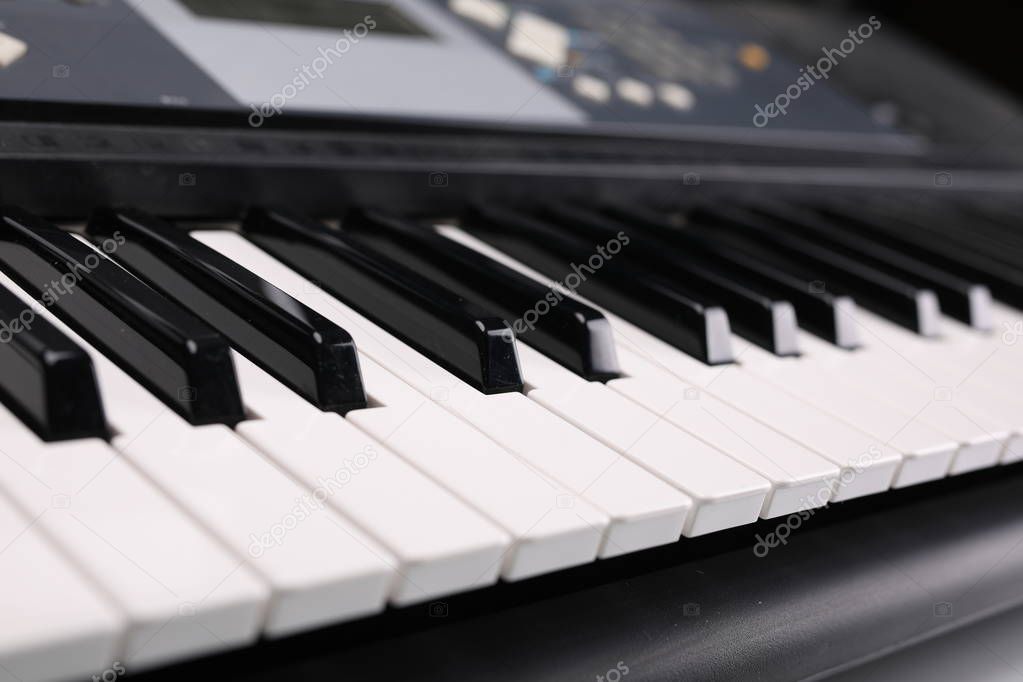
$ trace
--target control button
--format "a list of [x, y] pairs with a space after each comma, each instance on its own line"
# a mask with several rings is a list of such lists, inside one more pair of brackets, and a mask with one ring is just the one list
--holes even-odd
[[27, 47], [26, 43], [7, 34], [0, 32], [0, 68], [6, 67], [12, 64], [23, 56], [27, 51]]
[[638, 106], [644, 107], [648, 107], [652, 104], [654, 97], [653, 90], [648, 84], [633, 78], [626, 77], [619, 80], [616, 85], [617, 94], [621, 98]]
[[764, 71], [770, 64], [770, 53], [762, 46], [755, 43], [746, 43], [739, 48], [738, 55], [738, 60], [743, 66], [752, 71]]
[[582, 74], [573, 79], [573, 86], [576, 93], [582, 97], [598, 102], [605, 103], [609, 101], [611, 94], [611, 89], [609, 84], [603, 80], [586, 74]]
[[685, 111], [692, 109], [695, 103], [695, 96], [689, 88], [675, 83], [663, 83], [658, 88], [658, 93], [660, 98], [663, 103], [672, 108]]
[[502, 30], [507, 24], [509, 17], [509, 10], [505, 4], [496, 0], [449, 0], [449, 8], [455, 13], [495, 30]]
[[567, 62], [570, 40], [570, 33], [566, 27], [535, 14], [527, 12], [519, 12], [512, 18], [511, 27], [507, 40], [507, 49], [514, 55], [537, 63], [555, 68]]

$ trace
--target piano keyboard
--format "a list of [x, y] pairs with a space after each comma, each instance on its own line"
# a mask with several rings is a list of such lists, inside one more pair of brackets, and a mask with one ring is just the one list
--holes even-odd
[[813, 197], [706, 202], [672, 214], [622, 205], [475, 206], [456, 219], [428, 220], [366, 209], [318, 220], [276, 209], [253, 209], [237, 225], [176, 225], [133, 209], [98, 209], [84, 224], [58, 226], [14, 207], [0, 208], [0, 423], [0, 614], [0, 661], [0, 680], [85, 679], [116, 665], [133, 672], [471, 590], [530, 577], [1023, 459], [1023, 413], [1019, 408], [1023, 326], [1022, 207], [1011, 202], [907, 196]]

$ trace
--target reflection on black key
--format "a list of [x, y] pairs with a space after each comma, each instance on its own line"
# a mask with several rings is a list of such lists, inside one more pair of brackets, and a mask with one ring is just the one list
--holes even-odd
[[[882, 201], [875, 199], [862, 214], [869, 216], [886, 226], [890, 224], [900, 232], [904, 230], [917, 235], [926, 240], [957, 247], [961, 250], [1010, 267], [1016, 267], [1023, 259], [1023, 249], [1014, 238], [994, 235], [989, 226], [981, 219], [968, 217], [955, 210], [954, 206], [916, 202], [908, 205], [903, 201], [890, 200]], [[849, 202], [835, 203], [832, 208], [837, 212], [844, 212]]]
[[343, 222], [342, 227], [375, 250], [483, 307], [505, 316], [517, 336], [558, 362], [588, 380], [605, 381], [620, 377], [611, 327], [602, 314], [593, 308], [553, 290], [514, 270], [431, 230], [376, 212], [352, 212]]
[[701, 206], [688, 214], [692, 224], [702, 229], [702, 234], [716, 238], [723, 233], [733, 238], [730, 243], [755, 256], [785, 267], [793, 267], [812, 279], [824, 282], [829, 288], [844, 289], [854, 295], [859, 304], [900, 325], [926, 336], [937, 336], [940, 317], [937, 295], [931, 290], [918, 287], [795, 235], [782, 224], [746, 210], [728, 206]]
[[568, 236], [551, 225], [506, 209], [488, 206], [472, 208], [466, 216], [463, 227], [511, 256], [540, 271], [566, 288], [594, 301], [709, 365], [733, 361], [728, 318], [724, 310], [714, 305], [707, 305], [682, 293], [674, 283], [655, 273], [630, 271], [615, 264], [615, 257], [632, 242], [627, 232], [606, 243], [588, 245]]
[[796, 308], [800, 327], [842, 348], [853, 349], [859, 346], [858, 326], [855, 322], [855, 303], [848, 296], [837, 296], [823, 289], [814, 282], [799, 277], [786, 270], [715, 241], [675, 227], [665, 218], [653, 212], [633, 206], [609, 205], [602, 207], [601, 212], [621, 223], [627, 231], [663, 250], [681, 250], [700, 258], [717, 272], [735, 281], [778, 298], [790, 301]]
[[226, 336], [247, 357], [321, 409], [342, 412], [367, 406], [354, 342], [347, 332], [241, 266], [193, 238], [184, 231], [137, 211], [105, 209], [96, 212], [89, 221], [87, 233], [97, 245], [121, 232], [126, 240], [112, 257], [151, 286], [173, 300], [186, 301], [190, 310]]
[[970, 250], [963, 245], [945, 240], [936, 239], [932, 233], [920, 229], [911, 222], [894, 217], [881, 217], [868, 213], [853, 214], [824, 205], [815, 205], [814, 208], [846, 229], [869, 235], [873, 239], [892, 248], [903, 249], [935, 267], [942, 268], [963, 278], [985, 282], [994, 297], [1017, 307], [1023, 307], [1023, 274], [1017, 266], [1011, 266]]
[[342, 233], [310, 220], [274, 211], [252, 210], [244, 221], [243, 230], [248, 238], [415, 348], [485, 393], [522, 391], [522, 384], [512, 331], [500, 320], [461, 297], [376, 253]]
[[[969, 251], [977, 253], [1012, 266], [1018, 264], [1023, 257], [1023, 244], [1014, 230], [1009, 230], [991, 221], [984, 214], [970, 213], [948, 200], [944, 201], [887, 197], [876, 197], [868, 205], [868, 212], [883, 218], [891, 216], [898, 221], [904, 221], [912, 225], [914, 232], [925, 232], [932, 238], [944, 242], [954, 243]], [[851, 202], [845, 201], [835, 204], [840, 211]]]
[[[220, 334], [72, 235], [18, 209], [0, 208], [0, 262], [6, 274], [146, 388], [193, 424], [223, 423], [234, 425], [244, 417], [229, 346]], [[124, 235], [117, 235], [102, 246], [109, 253], [123, 245]]]
[[86, 352], [10, 291], [0, 286], [0, 400], [44, 440], [53, 441], [90, 437], [107, 438], [108, 433], [91, 360]]
[[938, 294], [942, 310], [953, 317], [980, 329], [989, 329], [991, 325], [990, 294], [986, 286], [965, 280], [915, 259], [905, 252], [887, 247], [859, 234], [846, 231], [811, 212], [794, 207], [774, 203], [768, 204], [759, 203], [748, 206], [750, 210], [781, 221], [804, 236], [831, 250], [921, 287], [930, 288]]
[[[718, 302], [726, 308], [732, 328], [736, 333], [778, 355], [798, 355], [798, 328], [794, 307], [787, 301], [775, 300], [743, 282], [731, 279], [685, 249], [666, 248], [635, 235], [627, 251], [620, 257], [619, 262], [632, 269], [654, 271], [674, 282], [682, 282], [699, 296]], [[540, 210], [540, 215], [568, 231], [588, 240], [609, 239], [625, 227], [595, 212], [566, 205], [550, 205]]]

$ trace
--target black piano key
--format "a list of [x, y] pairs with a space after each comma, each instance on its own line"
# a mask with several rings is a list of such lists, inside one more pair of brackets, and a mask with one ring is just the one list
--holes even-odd
[[107, 438], [109, 434], [91, 360], [85, 351], [13, 293], [0, 286], [0, 400], [44, 441], [55, 441], [92, 437]]
[[[463, 226], [484, 240], [556, 281], [564, 287], [594, 301], [685, 352], [709, 364], [733, 362], [728, 317], [721, 307], [705, 304], [683, 294], [670, 282], [654, 273], [630, 271], [614, 265], [616, 255], [603, 244], [583, 245], [549, 224], [504, 208], [476, 206], [467, 211]], [[626, 232], [614, 240], [621, 252], [632, 241]], [[600, 255], [601, 247], [609, 257]]]
[[760, 258], [782, 264], [796, 265], [809, 277], [830, 287], [850, 292], [860, 305], [898, 324], [923, 335], [932, 336], [937, 335], [940, 313], [937, 296], [932, 290], [918, 287], [795, 235], [782, 224], [740, 208], [728, 206], [701, 206], [690, 212], [689, 217], [694, 227], [715, 238], [722, 233], [735, 238], [731, 243]]
[[[620, 377], [611, 326], [599, 311], [572, 298], [562, 296], [534, 280], [474, 250], [444, 237], [432, 230], [374, 211], [361, 211], [348, 214], [341, 227], [377, 251], [485, 308], [503, 315], [517, 336], [564, 366], [588, 380], [606, 381]], [[537, 311], [542, 303], [543, 314]]]
[[98, 245], [120, 232], [126, 240], [111, 257], [138, 277], [172, 300], [187, 301], [189, 309], [227, 337], [239, 351], [320, 409], [342, 412], [366, 407], [367, 401], [363, 386], [355, 344], [347, 332], [238, 264], [191, 237], [183, 230], [137, 211], [126, 209], [103, 209], [95, 212], [87, 225], [86, 234]]
[[903, 249], [935, 267], [942, 268], [963, 278], [984, 281], [995, 298], [1017, 307], [1023, 307], [1023, 274], [1017, 266], [1012, 266], [977, 253], [959, 244], [935, 238], [933, 234], [903, 219], [889, 216], [883, 217], [871, 212], [852, 213], [826, 204], [814, 203], [813, 208], [845, 229], [868, 235], [873, 239], [892, 248]]
[[[174, 302], [168, 300], [100, 253], [66, 232], [16, 208], [2, 208], [0, 230], [0, 263], [8, 276], [82, 336], [146, 388], [193, 424], [223, 423], [232, 425], [245, 419], [228, 343], [221, 335]], [[124, 244], [124, 235], [116, 235], [102, 246], [103, 252], [112, 252]]]
[[[727, 310], [730, 323], [735, 333], [776, 354], [784, 356], [798, 355], [798, 327], [794, 308], [788, 301], [776, 300], [743, 282], [732, 279], [684, 249], [663, 247], [634, 235], [629, 248], [619, 259], [620, 264], [650, 269], [673, 281], [684, 281], [687, 286], [700, 295], [720, 303]], [[595, 212], [567, 205], [548, 205], [538, 211], [540, 216], [587, 240], [608, 239], [626, 228]]]
[[304, 218], [275, 211], [257, 209], [250, 212], [243, 223], [243, 231], [248, 238], [421, 352], [485, 393], [522, 391], [522, 382], [512, 332], [503, 322], [464, 298], [397, 264], [341, 232]]
[[990, 292], [985, 285], [969, 281], [915, 259], [904, 250], [892, 249], [862, 235], [842, 230], [835, 225], [813, 213], [790, 205], [759, 202], [745, 206], [750, 210], [783, 223], [808, 239], [835, 252], [897, 277], [916, 286], [930, 289], [937, 293], [942, 310], [954, 318], [981, 329], [990, 328]]
[[964, 249], [1010, 266], [1015, 266], [1023, 260], [1023, 245], [1013, 231], [991, 225], [984, 217], [965, 213], [947, 201], [927, 201], [920, 199], [914, 201], [877, 198], [869, 204], [871, 211], [884, 220], [891, 217], [912, 226], [914, 232], [926, 232], [934, 239], [955, 244]]
[[[1018, 202], [1004, 197], [993, 198], [986, 196], [983, 200], [979, 199], [972, 201], [960, 201], [957, 206], [961, 215], [967, 218], [972, 217], [981, 218], [980, 225], [985, 232], [1018, 250], [1023, 248], [1023, 236], [1020, 229], [1023, 224], [1023, 209]], [[967, 230], [971, 223], [967, 222]]]
[[848, 296], [837, 296], [817, 286], [813, 281], [801, 278], [786, 270], [690, 232], [684, 231], [675, 226], [665, 217], [637, 206], [612, 205], [601, 206], [600, 212], [616, 221], [628, 232], [662, 250], [683, 250], [705, 261], [708, 266], [731, 279], [780, 299], [788, 300], [795, 306], [800, 327], [842, 348], [851, 349], [858, 347], [857, 331], [851, 316], [856, 304]]

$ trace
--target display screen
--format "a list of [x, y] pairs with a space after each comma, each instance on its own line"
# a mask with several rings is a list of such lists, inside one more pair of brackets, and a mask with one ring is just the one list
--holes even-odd
[[384, 3], [349, 0], [243, 0], [180, 0], [183, 5], [198, 15], [214, 18], [307, 26], [337, 30], [354, 30], [356, 26], [367, 22], [367, 17], [371, 17], [375, 24], [372, 31], [411, 36], [429, 36], [426, 31], [392, 6]]

